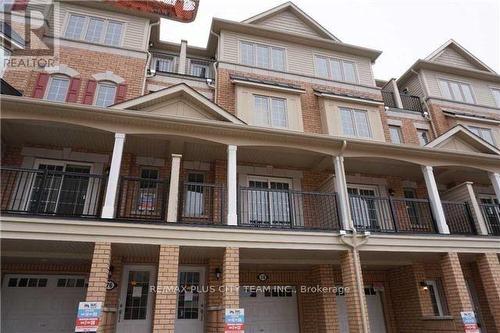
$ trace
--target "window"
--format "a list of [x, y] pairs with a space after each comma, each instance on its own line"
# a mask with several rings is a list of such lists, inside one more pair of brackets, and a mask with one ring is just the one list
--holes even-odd
[[160, 72], [171, 73], [169, 72], [174, 72], [174, 68], [175, 60], [173, 57], [166, 57], [164, 58], [160, 58], [156, 59], [156, 70]]
[[115, 46], [119, 46], [121, 43], [122, 32], [123, 28], [123, 24], [118, 22], [113, 21], [109, 21], [107, 28], [105, 37], [104, 44], [109, 45]]
[[205, 177], [204, 173], [194, 172], [190, 172], [187, 177], [187, 181], [188, 183], [185, 188], [184, 207], [184, 216], [189, 217], [201, 217], [205, 215], [205, 187], [203, 186]]
[[195, 60], [190, 60], [190, 75], [202, 78], [207, 78], [209, 75], [209, 63], [205, 61]]
[[355, 83], [357, 82], [357, 75], [355, 63], [351, 61], [340, 59], [323, 57], [321, 56], [316, 56], [315, 59], [316, 75], [323, 78], [328, 78], [334, 80]]
[[98, 84], [96, 97], [95, 101], [95, 105], [103, 107], [106, 107], [111, 105], [114, 104], [115, 99], [116, 95], [116, 84], [107, 82], [103, 82]]
[[484, 140], [493, 145], [495, 145], [491, 129], [487, 128], [483, 128], [479, 127], [469, 126], [469, 130]]
[[367, 111], [345, 108], [340, 109], [341, 114], [341, 118], [343, 134], [349, 136], [362, 137], [367, 138], [371, 138], [371, 133], [368, 119], [368, 115]]
[[157, 210], [157, 202], [159, 193], [159, 170], [152, 168], [142, 168], [140, 173], [139, 192], [137, 198], [137, 210], [143, 212], [147, 212], [151, 214]]
[[63, 102], [66, 100], [67, 95], [70, 81], [68, 77], [62, 76], [52, 76], [50, 80], [48, 89], [47, 90], [46, 99], [50, 101]]
[[468, 84], [455, 81], [440, 79], [439, 81], [439, 85], [442, 93], [445, 98], [457, 101], [475, 104], [475, 101], [473, 95], [471, 86]]
[[429, 138], [428, 131], [424, 129], [417, 129], [417, 134], [419, 142], [421, 146], [425, 146], [428, 142], [429, 144]]
[[255, 115], [256, 123], [259, 125], [275, 127], [286, 128], [288, 127], [287, 110], [286, 99], [262, 96], [254, 96], [255, 100], [254, 104], [255, 106]]
[[402, 143], [402, 137], [401, 128], [398, 126], [389, 126], [390, 136], [392, 144], [393, 143], [398, 144]]
[[100, 19], [92, 18], [90, 18], [89, 25], [86, 34], [85, 40], [90, 42], [97, 43], [100, 41], [100, 37], [101, 37], [104, 25], [104, 21]]
[[240, 42], [240, 62], [246, 65], [277, 70], [284, 71], [286, 66], [285, 65], [285, 49], [261, 44], [246, 42]]
[[80, 39], [82, 34], [85, 21], [86, 17], [78, 15], [72, 15], [74, 14], [70, 15], [66, 29], [65, 36], [67, 38], [76, 39]]
[[500, 89], [494, 88], [491, 89], [496, 105], [498, 106], [496, 107], [500, 107]]
[[448, 312], [446, 307], [444, 295], [441, 284], [440, 280], [427, 280], [426, 283], [427, 289], [429, 293], [431, 300], [433, 311], [435, 316], [445, 316]]
[[[252, 177], [248, 181], [248, 188], [243, 194], [248, 213], [243, 216], [244, 219], [249, 219], [244, 222], [246, 223], [263, 225], [267, 224], [285, 226], [290, 226], [292, 221], [290, 213], [290, 200], [289, 191], [292, 187], [292, 183], [290, 179], [280, 178]], [[293, 221], [297, 223], [299, 221]]]
[[93, 43], [99, 43], [114, 46], [120, 46], [122, 38], [124, 23], [113, 21], [102, 18], [71, 14], [69, 17], [64, 36], [69, 39], [84, 40]]

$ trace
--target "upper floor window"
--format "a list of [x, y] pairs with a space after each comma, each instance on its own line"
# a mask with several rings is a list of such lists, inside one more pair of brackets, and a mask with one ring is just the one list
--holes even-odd
[[190, 60], [190, 75], [202, 78], [208, 78], [209, 76], [209, 63], [205, 61], [197, 60]]
[[68, 77], [60, 75], [56, 75], [51, 77], [49, 81], [46, 95], [46, 99], [50, 101], [63, 102], [66, 100], [68, 92], [70, 81]]
[[264, 96], [258, 96], [254, 96], [255, 114], [256, 123], [260, 125], [285, 128], [288, 127], [287, 111], [287, 107], [286, 100], [281, 98], [277, 98]]
[[124, 24], [120, 22], [108, 20], [108, 19], [86, 16], [82, 15], [70, 14], [68, 20], [64, 36], [67, 38], [79, 40], [84, 40], [93, 43], [99, 43], [107, 45], [116, 46], [121, 45]]
[[175, 62], [175, 61], [174, 57], [164, 57], [162, 58], [157, 58], [156, 61], [156, 70], [160, 72], [162, 72], [169, 73], [174, 72]]
[[475, 104], [474, 98], [470, 84], [454, 81], [449, 80], [439, 79], [439, 83], [440, 87], [442, 93], [445, 98], [457, 101]]
[[357, 82], [357, 73], [355, 63], [351, 61], [341, 59], [324, 57], [322, 56], [315, 56], [315, 61], [316, 75], [320, 77], [340, 81], [355, 83]]
[[115, 103], [116, 96], [116, 92], [117, 88], [116, 85], [110, 82], [99, 82], [97, 86], [97, 90], [95, 102], [95, 105], [103, 107], [106, 107], [111, 105]]
[[419, 142], [421, 146], [424, 146], [428, 144], [430, 140], [429, 139], [429, 135], [428, 130], [422, 129], [417, 129], [417, 135]]
[[391, 142], [397, 144], [401, 144], [402, 142], [402, 137], [401, 128], [398, 126], [389, 126], [389, 127]]
[[340, 108], [341, 115], [342, 129], [344, 135], [351, 136], [367, 138], [372, 138], [368, 117], [368, 112], [364, 110], [359, 110], [347, 108]]
[[492, 93], [495, 100], [496, 105], [498, 106], [496, 107], [500, 107], [500, 88], [491, 88]]
[[473, 132], [475, 134], [480, 137], [484, 140], [493, 145], [495, 145], [494, 139], [493, 136], [491, 129], [487, 128], [476, 127], [474, 126], [468, 126], [469, 130]]
[[285, 65], [285, 49], [277, 47], [260, 44], [249, 42], [240, 42], [240, 62], [246, 65], [277, 70], [284, 71], [286, 66]]

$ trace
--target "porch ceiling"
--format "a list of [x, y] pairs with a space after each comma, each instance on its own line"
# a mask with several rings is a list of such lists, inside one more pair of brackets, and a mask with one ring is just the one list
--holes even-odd
[[478, 169], [455, 166], [450, 167], [438, 167], [434, 168], [434, 174], [438, 183], [443, 184], [459, 184], [465, 182], [472, 182], [476, 184], [483, 184], [489, 186], [491, 183], [486, 172]]
[[238, 147], [238, 162], [259, 163], [257, 164], [271, 165], [277, 167], [289, 167], [302, 169], [331, 170], [333, 169], [333, 157], [317, 153], [284, 148], [282, 147]]
[[423, 178], [422, 171], [418, 165], [400, 161], [381, 158], [363, 157], [365, 158], [345, 158], [345, 171], [349, 174], [356, 173], [385, 176], [394, 176], [414, 180], [419, 180]]

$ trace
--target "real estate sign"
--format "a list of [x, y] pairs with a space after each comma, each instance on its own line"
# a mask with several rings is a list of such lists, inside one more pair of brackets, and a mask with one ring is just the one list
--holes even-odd
[[465, 329], [465, 333], [480, 333], [475, 316], [475, 313], [472, 311], [463, 311], [465, 312], [461, 312], [461, 316], [463, 324]]
[[75, 328], [75, 332], [96, 332], [99, 326], [100, 319], [102, 311], [102, 302], [80, 302], [78, 308], [76, 323]]
[[225, 309], [225, 333], [244, 333], [244, 309], [239, 308], [241, 309]]

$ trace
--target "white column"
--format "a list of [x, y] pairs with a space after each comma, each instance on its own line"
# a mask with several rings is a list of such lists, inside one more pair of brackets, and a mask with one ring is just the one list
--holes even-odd
[[229, 225], [237, 225], [237, 146], [233, 145], [228, 145], [227, 150], [227, 210], [228, 208], [227, 223]]
[[395, 80], [396, 79], [391, 79], [391, 84], [394, 98], [397, 108], [404, 109], [399, 89]]
[[344, 165], [344, 160], [343, 156], [335, 156], [334, 160], [335, 176], [335, 185], [338, 197], [339, 206], [341, 223], [341, 228], [345, 230], [351, 230], [351, 224], [350, 222], [351, 218], [349, 200], [347, 189], [346, 179]]
[[181, 47], [179, 57], [179, 61], [177, 71], [178, 74], [188, 74], [186, 73], [187, 67], [187, 42], [186, 40], [182, 40], [181, 43]]
[[422, 170], [428, 193], [431, 207], [432, 211], [439, 233], [444, 234], [449, 234], [450, 232], [448, 226], [446, 222], [445, 216], [437, 186], [434, 176], [433, 172], [433, 168], [430, 166], [422, 166]]
[[178, 218], [179, 189], [180, 167], [182, 155], [178, 154], [172, 154], [171, 171], [170, 181], [168, 202], [167, 217], [167, 222], [177, 222]]
[[125, 134], [121, 133], [115, 133], [115, 140], [110, 168], [107, 185], [103, 209], [102, 210], [101, 217], [111, 219], [115, 217], [116, 205], [116, 199], [118, 188], [119, 179], [122, 159], [123, 151], [125, 140]]
[[500, 174], [498, 173], [490, 172], [489, 175], [490, 180], [492, 184], [498, 201], [500, 202]]

